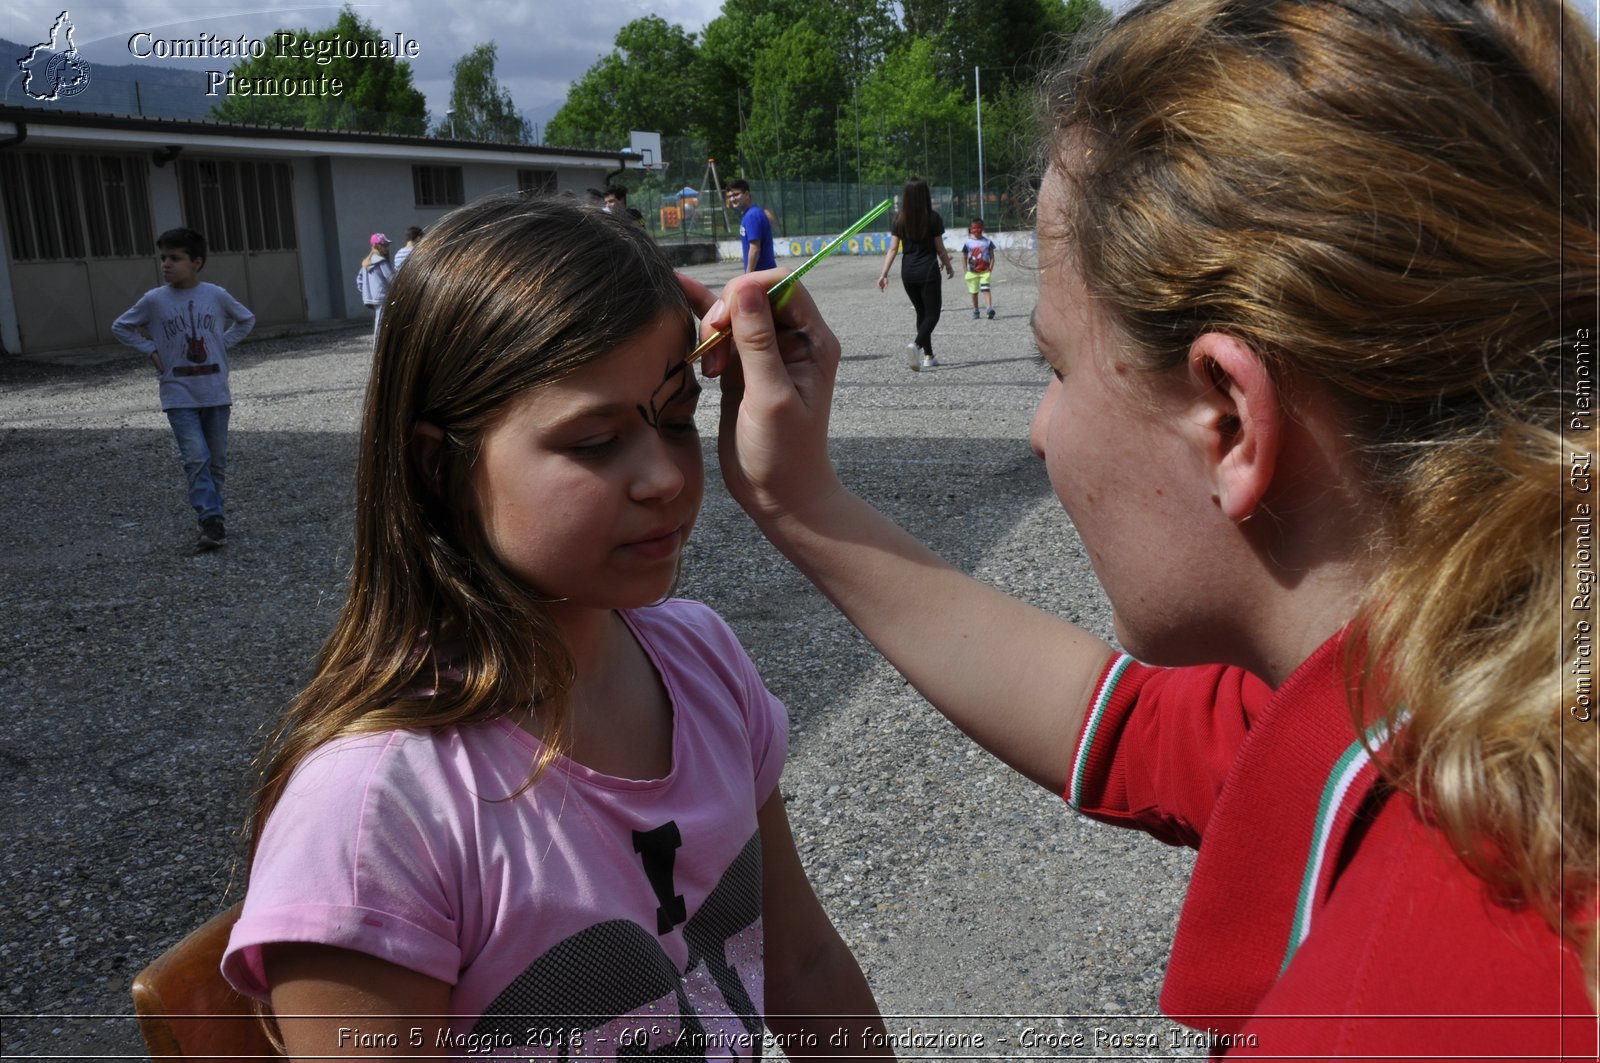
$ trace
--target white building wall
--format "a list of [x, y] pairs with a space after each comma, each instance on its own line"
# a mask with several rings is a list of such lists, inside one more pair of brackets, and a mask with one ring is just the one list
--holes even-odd
[[[429, 229], [454, 207], [417, 207], [411, 165], [391, 159], [339, 157], [325, 158], [329, 176], [324, 195], [330, 195], [333, 209], [324, 229], [336, 236], [327, 241], [326, 261], [336, 263], [333, 283], [349, 290], [343, 299], [344, 313], [330, 312], [329, 316], [361, 319], [370, 315], [355, 296], [354, 274], [370, 250], [370, 236], [375, 232], [385, 233], [398, 251], [408, 225]], [[468, 203], [488, 195], [517, 191], [520, 169], [551, 169], [557, 174], [557, 191], [582, 195], [590, 188], [600, 188], [610, 170], [603, 163], [590, 167], [542, 167], [536, 160], [520, 164], [490, 163], [461, 163], [464, 201]], [[307, 262], [307, 290], [313, 285]]]
[[325, 192], [319, 177], [319, 159], [297, 158], [291, 161], [296, 239], [305, 297], [307, 321], [325, 321], [344, 317], [344, 307], [333, 300], [333, 284], [325, 249], [323, 200]]
[[[517, 189], [519, 169], [553, 171], [557, 190], [578, 195], [602, 187], [621, 160], [553, 155], [544, 157], [491, 148], [482, 153], [453, 146], [416, 146], [375, 139], [369, 142], [238, 137], [230, 130], [103, 127], [30, 123], [27, 149], [128, 153], [166, 153], [173, 145], [192, 155], [286, 160], [292, 166], [298, 252], [307, 321], [360, 321], [371, 317], [356, 295], [353, 276], [370, 249], [370, 234], [384, 231], [398, 247], [408, 226], [431, 227], [452, 208], [415, 206], [412, 165], [460, 166], [464, 201]], [[147, 168], [152, 231], [156, 234], [183, 223], [178, 168], [172, 162]], [[15, 275], [0, 231], [0, 346], [13, 355], [21, 350]], [[15, 122], [0, 122], [0, 140], [17, 132]], [[150, 284], [158, 283], [153, 247], [149, 254]]]
[[[409, 212], [413, 197], [410, 167], [390, 159], [329, 157], [327, 192], [332, 200], [324, 206], [326, 258], [332, 272], [328, 283], [338, 288], [345, 319], [370, 318], [370, 312], [361, 303], [355, 291], [355, 274], [370, 250], [370, 235], [381, 231], [393, 240], [397, 234], [390, 230]], [[398, 226], [402, 232], [407, 221]]]

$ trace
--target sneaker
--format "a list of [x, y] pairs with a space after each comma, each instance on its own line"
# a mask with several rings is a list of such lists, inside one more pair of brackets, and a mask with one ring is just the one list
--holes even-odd
[[907, 367], [913, 371], [918, 371], [921, 367], [920, 350], [915, 343], [907, 345]]
[[201, 522], [197, 546], [202, 551], [214, 550], [224, 545], [226, 541], [225, 527], [223, 521], [219, 518], [213, 518]]
[[940, 364], [932, 354], [924, 354], [922, 358], [920, 368], [925, 369], [936, 367]]
[[[972, 311], [972, 316], [974, 320], [979, 319], [980, 315], [979, 309], [975, 306]], [[994, 316], [992, 309], [990, 312], [990, 317]]]
[[987, 311], [987, 318], [991, 320], [995, 319], [995, 311], [993, 307], [989, 307]]

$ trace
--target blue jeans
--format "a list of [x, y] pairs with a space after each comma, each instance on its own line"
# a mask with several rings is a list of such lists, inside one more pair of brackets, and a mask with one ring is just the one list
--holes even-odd
[[166, 413], [177, 443], [188, 486], [189, 499], [200, 521], [222, 518], [228, 423], [231, 406], [216, 406], [168, 409]]

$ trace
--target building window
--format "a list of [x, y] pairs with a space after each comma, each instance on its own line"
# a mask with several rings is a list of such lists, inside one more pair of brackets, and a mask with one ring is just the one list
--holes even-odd
[[0, 186], [5, 187], [5, 216], [13, 260], [24, 261], [147, 256], [154, 252], [145, 162], [140, 156], [91, 155], [74, 153], [25, 151], [0, 153]]
[[518, 169], [517, 173], [518, 191], [528, 195], [546, 195], [555, 194], [557, 187], [557, 180], [555, 172], [550, 170]]
[[275, 251], [296, 249], [292, 188], [292, 169], [288, 163], [247, 160], [182, 159], [178, 161], [181, 202], [184, 224], [205, 234], [209, 248], [214, 252]]
[[458, 206], [464, 203], [462, 172], [461, 167], [437, 166], [413, 166], [414, 199], [416, 207], [435, 207]]

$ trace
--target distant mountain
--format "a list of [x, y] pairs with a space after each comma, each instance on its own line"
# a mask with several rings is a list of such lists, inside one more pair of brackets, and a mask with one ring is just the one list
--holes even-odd
[[206, 75], [203, 70], [140, 64], [107, 65], [91, 64], [88, 86], [78, 94], [47, 102], [32, 99], [22, 90], [22, 74], [14, 64], [14, 59], [26, 55], [31, 47], [0, 38], [0, 103], [54, 110], [182, 119], [210, 119], [212, 106], [221, 102], [224, 96], [206, 97]]

